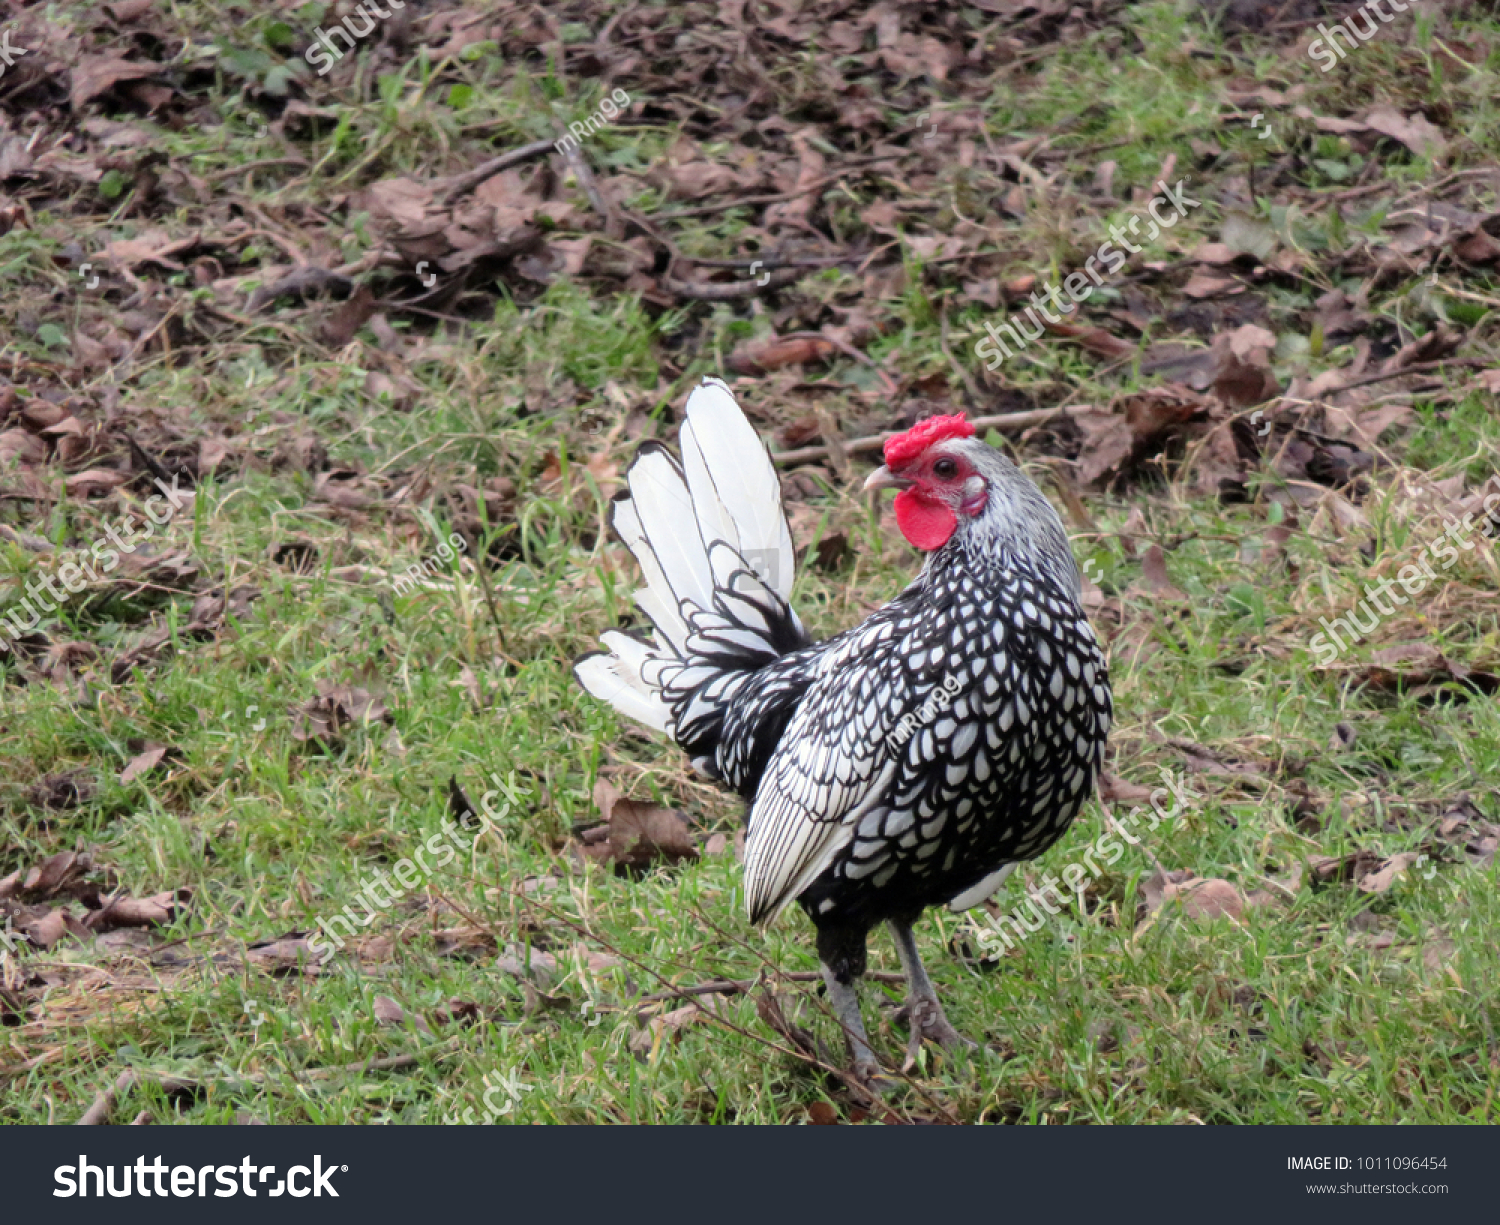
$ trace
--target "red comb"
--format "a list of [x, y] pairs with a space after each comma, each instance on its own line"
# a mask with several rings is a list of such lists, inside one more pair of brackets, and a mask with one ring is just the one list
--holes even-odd
[[886, 465], [891, 468], [897, 468], [913, 460], [935, 443], [953, 437], [969, 437], [975, 435], [975, 428], [967, 420], [963, 413], [953, 415], [935, 416], [922, 420], [906, 431], [890, 438], [885, 442], [883, 452]]

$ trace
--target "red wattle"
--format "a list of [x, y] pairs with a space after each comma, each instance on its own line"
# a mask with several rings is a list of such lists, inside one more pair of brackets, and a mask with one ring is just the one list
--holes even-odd
[[956, 516], [946, 504], [924, 498], [915, 490], [908, 489], [898, 494], [894, 501], [897, 524], [903, 535], [914, 547], [924, 551], [933, 551], [943, 546], [952, 535], [957, 525]]

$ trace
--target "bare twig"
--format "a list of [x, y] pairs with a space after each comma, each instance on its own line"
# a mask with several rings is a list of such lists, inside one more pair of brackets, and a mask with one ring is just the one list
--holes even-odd
[[520, 147], [491, 159], [454, 178], [443, 191], [439, 201], [445, 205], [476, 187], [487, 179], [504, 170], [543, 155], [554, 147], [555, 139], [543, 139]]
[[706, 1019], [771, 1050], [818, 1068], [839, 1080], [849, 1091], [878, 1109], [884, 1108], [893, 1121], [901, 1121], [852, 1073], [821, 1057], [817, 1054], [768, 1040], [738, 1025], [701, 1004], [693, 993], [671, 987], [663, 975], [650, 966], [627, 953], [604, 937], [535, 898], [517, 894], [523, 906], [533, 907], [587, 939], [592, 939], [611, 953], [664, 985], [668, 990], [667, 998], [682, 998], [699, 1010]]
[[253, 315], [282, 296], [292, 296], [300, 299], [320, 290], [327, 289], [348, 295], [356, 286], [352, 279], [337, 272], [309, 264], [297, 268], [268, 285], [263, 285], [253, 292], [246, 307], [247, 314]]
[[606, 236], [617, 241], [623, 237], [623, 222], [611, 202], [600, 187], [593, 172], [576, 141], [569, 143], [563, 142], [560, 134], [558, 144], [559, 149], [589, 201], [591, 206], [604, 222]]
[[802, 270], [791, 268], [769, 273], [765, 285], [752, 280], [718, 283], [679, 280], [666, 273], [662, 278], [663, 286], [680, 298], [701, 301], [726, 301], [753, 296], [764, 289], [775, 289], [794, 283], [802, 277]]
[[[1066, 405], [1049, 408], [970, 418], [970, 422], [977, 430], [994, 429], [1002, 431], [1026, 428], [1053, 420], [1059, 417], [1076, 415], [1093, 409], [1093, 405]], [[771, 454], [774, 461], [783, 464], [801, 463], [826, 457], [830, 449], [825, 445], [815, 445], [789, 451]], [[856, 454], [882, 450], [885, 442], [900, 431], [889, 431], [884, 433], [845, 441], [841, 444], [845, 453]]]
[[[759, 980], [751, 979], [740, 980], [720, 979], [642, 996], [632, 1002], [632, 1007], [687, 996], [695, 996], [715, 994], [746, 994], [759, 984]], [[794, 982], [823, 982], [823, 975], [816, 971], [778, 972], [779, 979]], [[865, 980], [901, 985], [906, 982], [904, 974], [893, 972], [870, 971], [861, 977]]]
[[[762, 966], [762, 981], [769, 975], [779, 980], [784, 974], [761, 950], [752, 948], [749, 943], [723, 928], [701, 909], [693, 908], [693, 912], [700, 923], [715, 934], [724, 944], [733, 944], [758, 958]], [[907, 1085], [928, 1106], [951, 1123], [957, 1124], [961, 1121], [919, 1081], [909, 1077], [910, 1068], [903, 1068], [900, 1074]], [[779, 1032], [784, 1032], [774, 1024], [780, 1009], [767, 990], [757, 1001], [757, 1010], [765, 1021]], [[847, 1039], [852, 1036], [842, 1022], [825, 1003], [820, 1003], [821, 1012], [836, 1022]], [[846, 1073], [841, 1079], [863, 1089], [863, 1083]], [[796, 1043], [797, 1037], [794, 1026], [782, 1034]], [[769, 1012], [761, 1007], [764, 1001], [774, 1006]], [[880, 976], [866, 973], [863, 978], [876, 978]], [[827, 1062], [818, 1057], [817, 1063]], [[819, 974], [815, 977], [820, 981], [823, 975]], [[908, 980], [901, 976], [902, 983]]]
[[881, 162], [899, 160], [905, 153], [855, 158], [845, 163], [839, 171], [819, 177], [804, 185], [785, 192], [745, 197], [657, 214], [657, 220], [664, 220], [700, 216], [724, 211], [744, 205], [775, 203], [790, 200], [810, 193], [839, 179], [852, 170]]
[[770, 253], [763, 258], [749, 259], [710, 259], [684, 255], [677, 251], [678, 258], [699, 267], [737, 269], [758, 266], [768, 269], [785, 268], [824, 268], [852, 262], [864, 257], [855, 255], [796, 257], [779, 257]]
[[[458, 1045], [458, 1040], [450, 1039], [449, 1041], [415, 1054], [384, 1057], [336, 1066], [289, 1072], [293, 1079], [317, 1080], [348, 1073], [360, 1073], [379, 1070], [394, 1070], [416, 1065], [424, 1058], [447, 1052], [446, 1048]], [[273, 1078], [274, 1074], [260, 1073], [240, 1078], [253, 1083], [260, 1083]]]
[[202, 177], [205, 182], [212, 183], [260, 168], [278, 165], [295, 165], [307, 170], [309, 164], [304, 158], [296, 156], [276, 156], [257, 160], [211, 172]]
[[601, 53], [608, 49], [611, 37], [615, 29], [625, 17], [631, 14], [637, 7], [637, 3], [632, 2], [613, 15], [600, 31], [595, 44], [596, 51]]
[[1483, 359], [1441, 359], [1429, 361], [1412, 363], [1400, 368], [1364, 377], [1339, 386], [1328, 388], [1320, 399], [1336, 395], [1341, 392], [1374, 384], [1410, 374], [1453, 368], [1481, 369], [1491, 364]]
[[90, 1106], [80, 1118], [77, 1125], [83, 1126], [100, 1125], [106, 1123], [110, 1114], [115, 1106], [117, 1099], [127, 1093], [135, 1083], [136, 1075], [135, 1071], [127, 1071], [120, 1074], [112, 1085], [101, 1091]]

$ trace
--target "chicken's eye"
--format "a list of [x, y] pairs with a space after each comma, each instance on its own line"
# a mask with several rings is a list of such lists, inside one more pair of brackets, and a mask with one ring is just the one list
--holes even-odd
[[933, 466], [933, 473], [937, 478], [945, 480], [950, 479], [957, 475], [958, 465], [953, 459], [944, 457], [937, 460]]

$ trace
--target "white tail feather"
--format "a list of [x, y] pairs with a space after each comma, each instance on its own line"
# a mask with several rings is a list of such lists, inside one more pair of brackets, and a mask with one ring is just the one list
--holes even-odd
[[[717, 526], [727, 519], [737, 532], [737, 538], [718, 536], [736, 549], [784, 600], [790, 596], [796, 559], [781, 501], [780, 483], [766, 449], [737, 404], [728, 386], [718, 379], [706, 379], [690, 396], [686, 408], [687, 421], [682, 430], [684, 466], [695, 506], [714, 505], [715, 516], [700, 516], [699, 523], [706, 530], [723, 530]], [[705, 535], [705, 547], [714, 541]]]
[[654, 448], [644, 451], [628, 471], [627, 480], [641, 530], [660, 567], [665, 587], [681, 602], [689, 602], [703, 608], [711, 606], [713, 584], [708, 555], [697, 526], [695, 508], [682, 474], [665, 450]]
[[664, 702], [647, 688], [643, 679], [618, 657], [601, 653], [585, 656], [574, 665], [574, 673], [585, 690], [598, 699], [612, 706], [622, 714], [658, 731], [666, 731], [669, 712]]
[[[616, 500], [611, 524], [640, 565], [646, 585], [633, 598], [657, 630], [652, 643], [616, 631], [602, 636], [606, 651], [583, 657], [574, 670], [585, 690], [639, 722], [675, 735], [672, 708], [662, 696], [662, 685], [675, 677], [678, 688], [724, 667], [722, 661], [704, 669], [690, 644], [707, 644], [717, 625], [716, 650], [765, 657], [772, 631], [767, 612], [754, 606], [756, 581], [743, 571], [748, 567], [783, 601], [790, 592], [794, 575], [794, 552], [780, 497], [780, 485], [766, 449], [722, 380], [707, 379], [690, 395], [680, 435], [682, 466], [660, 445], [646, 445], [627, 472], [628, 495]], [[784, 609], [781, 616], [800, 634], [797, 618]], [[716, 592], [733, 619], [715, 611]]]
[[612, 524], [617, 534], [641, 567], [647, 586], [634, 594], [635, 601], [664, 638], [682, 655], [690, 630], [681, 616], [662, 567], [641, 526], [638, 512], [632, 500], [627, 498], [615, 503]]

